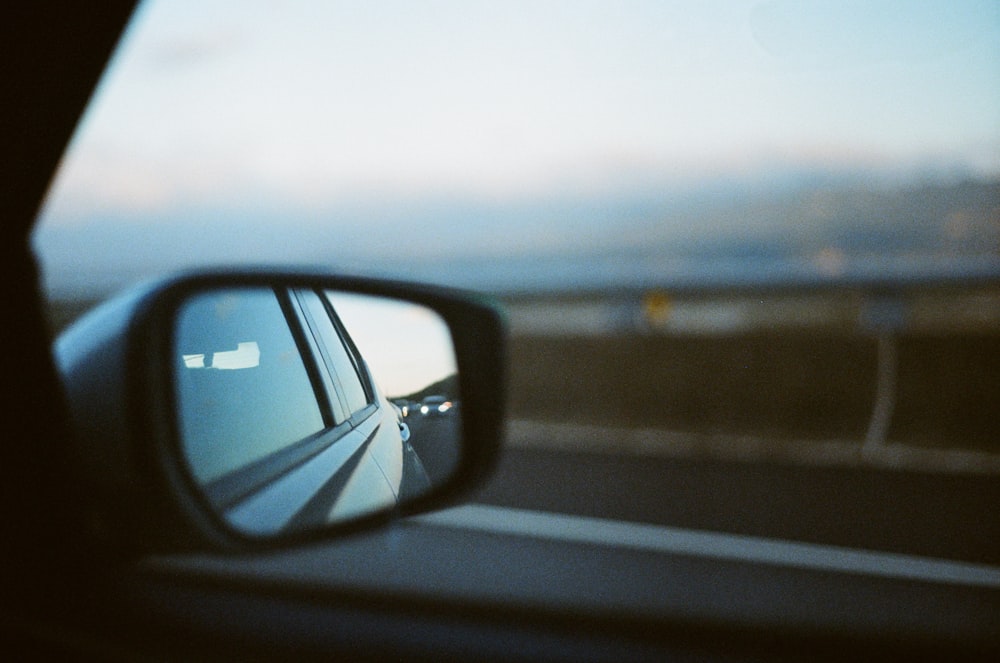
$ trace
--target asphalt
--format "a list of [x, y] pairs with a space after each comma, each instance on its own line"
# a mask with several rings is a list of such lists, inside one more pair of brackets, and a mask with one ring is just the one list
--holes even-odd
[[491, 480], [470, 499], [471, 503], [544, 512], [830, 545], [1000, 565], [1000, 519], [995, 516], [995, 505], [1000, 504], [1000, 477], [994, 473], [944, 472], [827, 463], [809, 464], [782, 459], [723, 458], [636, 452], [635, 448], [615, 454], [593, 449], [546, 448], [544, 439], [533, 446], [523, 439], [518, 446], [507, 446]]

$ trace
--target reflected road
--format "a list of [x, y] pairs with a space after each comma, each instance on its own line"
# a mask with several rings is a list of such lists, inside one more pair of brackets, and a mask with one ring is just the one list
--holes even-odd
[[461, 434], [459, 412], [442, 416], [425, 416], [418, 414], [407, 416], [404, 421], [410, 428], [411, 436], [409, 441], [417, 453], [433, 484], [437, 485], [444, 482], [453, 469], [457, 454], [456, 442]]

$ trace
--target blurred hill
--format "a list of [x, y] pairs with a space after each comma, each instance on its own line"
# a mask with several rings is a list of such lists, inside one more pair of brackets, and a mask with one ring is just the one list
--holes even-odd
[[325, 210], [267, 209], [191, 209], [83, 220], [64, 225], [43, 225], [35, 233], [48, 291], [57, 299], [102, 296], [136, 280], [185, 267], [236, 263], [313, 265], [326, 270], [427, 281], [497, 293], [615, 288], [624, 285], [674, 281], [737, 280], [759, 272], [778, 280], [790, 274], [849, 275], [854, 271], [921, 270], [970, 263], [1000, 265], [1000, 179], [942, 178], [906, 182], [860, 174], [800, 172], [714, 180], [701, 186], [659, 188], [570, 198], [551, 197], [526, 200], [430, 200], [366, 202]]

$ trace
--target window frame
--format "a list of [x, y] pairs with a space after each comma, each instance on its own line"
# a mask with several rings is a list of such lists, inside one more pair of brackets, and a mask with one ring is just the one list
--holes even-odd
[[[326, 366], [330, 380], [337, 392], [335, 400], [332, 395], [330, 401], [336, 400], [346, 415], [344, 421], [356, 426], [379, 410], [378, 396], [370, 373], [357, 348], [324, 291], [319, 289], [294, 289], [289, 292], [289, 297], [294, 300], [303, 328], [303, 334], [307, 330], [316, 349], [313, 360]], [[341, 377], [335, 369], [331, 354], [331, 350], [319, 328], [319, 324], [305, 300], [310, 293], [318, 298], [341, 345], [341, 350], [345, 352], [363, 389], [367, 402], [365, 406], [356, 410], [351, 410], [346, 398]]]

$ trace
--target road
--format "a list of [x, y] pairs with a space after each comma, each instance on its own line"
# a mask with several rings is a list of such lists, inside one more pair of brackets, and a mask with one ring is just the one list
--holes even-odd
[[611, 624], [648, 638], [670, 624], [684, 632], [692, 624], [730, 625], [740, 634], [750, 627], [773, 628], [772, 634], [817, 633], [944, 643], [944, 649], [995, 647], [1000, 601], [996, 519], [991, 508], [997, 501], [997, 485], [991, 477], [969, 478], [696, 459], [646, 457], [511, 447], [506, 451], [492, 480], [465, 505], [401, 520], [387, 529], [262, 556], [179, 556], [154, 560], [150, 566], [176, 578], [178, 572], [305, 591], [311, 595], [382, 597], [391, 606], [407, 595], [430, 604], [442, 599], [462, 608], [464, 617], [514, 615], [525, 606], [560, 619], [592, 617], [601, 629]]
[[[473, 496], [470, 503], [517, 509], [890, 552], [1000, 565], [1000, 521], [993, 512], [993, 506], [1000, 503], [1000, 478], [996, 473], [951, 472], [835, 464], [821, 465], [786, 459], [709, 458], [652, 447], [643, 449], [626, 444], [630, 434], [620, 431], [620, 444], [593, 444], [593, 440], [561, 440], [555, 449], [544, 428], [520, 427], [506, 447], [492, 479]], [[410, 417], [411, 441], [433, 480], [441, 482], [454, 460], [458, 417]]]
[[995, 505], [1000, 504], [1000, 480], [994, 475], [946, 474], [878, 469], [794, 465], [785, 463], [667, 457], [649, 455], [578, 452], [523, 447], [507, 448], [492, 479], [471, 499], [471, 503], [745, 535], [994, 564], [1000, 564], [1000, 519], [995, 516]]
[[[945, 643], [946, 652], [953, 647], [995, 647], [1000, 601], [1000, 526], [991, 507], [1000, 502], [996, 474], [964, 475], [731, 460], [545, 448], [549, 440], [522, 438], [506, 449], [491, 480], [464, 505], [402, 520], [386, 529], [261, 556], [186, 555], [154, 560], [146, 567], [176, 576], [177, 572], [307, 591], [311, 595], [382, 597], [390, 606], [406, 595], [430, 603], [444, 599], [463, 608], [464, 616], [514, 614], [527, 605], [544, 615], [595, 616], [597, 626], [617, 625], [646, 637], [667, 625], [716, 624], [779, 629], [773, 633], [818, 633]], [[428, 454], [445, 446], [431, 431], [446, 432], [454, 419], [413, 420], [415, 438]]]
[[460, 433], [458, 416], [424, 416], [417, 414], [405, 418], [411, 434], [409, 441], [417, 453], [433, 484], [443, 483], [452, 472], [458, 455], [457, 445]]

